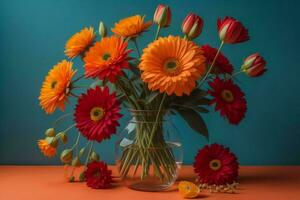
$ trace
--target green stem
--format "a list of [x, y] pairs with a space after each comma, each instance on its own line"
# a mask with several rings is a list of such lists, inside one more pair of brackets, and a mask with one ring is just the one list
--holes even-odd
[[161, 29], [160, 25], [158, 25], [157, 31], [155, 37], [155, 39], [156, 41], [158, 37]]
[[72, 86], [72, 89], [77, 89], [77, 88], [81, 89], [85, 89], [90, 87], [86, 85], [78, 85], [76, 86]]
[[61, 135], [62, 134], [64, 133], [65, 134], [74, 127], [75, 127], [76, 124], [74, 124], [70, 126], [64, 130], [60, 132], [60, 133], [55, 136], [55, 139], [58, 139]]
[[183, 38], [183, 39], [190, 40], [191, 40], [186, 33]]
[[63, 131], [62, 132], [66, 133], [67, 132], [72, 129], [72, 128], [76, 126], [76, 124], [74, 124], [70, 126]]
[[72, 147], [71, 149], [73, 150], [78, 144], [81, 134], [79, 132], [75, 143]]
[[123, 87], [122, 86], [117, 80], [116, 84], [121, 90], [123, 92], [127, 99], [129, 103], [133, 106], [138, 110], [140, 110], [140, 109], [139, 105], [132, 100], [130, 98]]
[[141, 57], [141, 53], [140, 53], [136, 39], [135, 37], [133, 40], [132, 38], [132, 40], [134, 44], [139, 57]]
[[230, 80], [231, 79], [239, 74], [245, 72], [242, 70], [239, 71], [234, 73], [230, 76]]
[[84, 74], [80, 76], [79, 77], [72, 81], [72, 83], [74, 83], [78, 81], [85, 76]]
[[79, 98], [80, 96], [75, 94], [71, 92], [69, 93], [71, 97], [72, 96], [76, 98]]
[[213, 67], [220, 52], [220, 51], [224, 44], [224, 42], [222, 41], [213, 60], [213, 61], [210, 66], [204, 77], [202, 78], [201, 82], [200, 82], [198, 87], [200, 88], [204, 82], [207, 78], [211, 71]]
[[53, 128], [55, 128], [57, 125], [59, 123], [65, 118], [71, 115], [73, 115], [73, 113], [69, 113], [65, 114], [56, 119], [53, 124]]
[[158, 113], [157, 113], [155, 121], [150, 135], [150, 139], [148, 144], [148, 148], [150, 147], [152, 140], [154, 136], [154, 133], [157, 127], [158, 120], [163, 106], [165, 98], [166, 98], [166, 93], [164, 93], [161, 101], [159, 106]]
[[84, 168], [86, 168], [88, 163], [89, 158], [93, 147], [93, 144], [95, 143], [91, 142], [91, 145], [89, 149], [85, 163]]

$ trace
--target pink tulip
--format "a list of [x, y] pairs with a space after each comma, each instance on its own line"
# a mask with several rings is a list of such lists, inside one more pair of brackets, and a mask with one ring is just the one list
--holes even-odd
[[159, 5], [158, 5], [154, 14], [153, 21], [161, 27], [168, 27], [170, 25], [171, 21], [171, 11], [169, 7], [161, 4]]
[[182, 24], [182, 31], [189, 39], [193, 39], [197, 37], [201, 34], [204, 22], [203, 21], [201, 17], [193, 13], [191, 13], [187, 15]]
[[245, 59], [243, 64], [241, 68], [241, 70], [245, 72], [245, 73], [251, 77], [257, 77], [261, 75], [267, 70], [265, 66], [266, 64], [266, 62], [262, 56], [257, 53], [256, 53], [249, 56]]

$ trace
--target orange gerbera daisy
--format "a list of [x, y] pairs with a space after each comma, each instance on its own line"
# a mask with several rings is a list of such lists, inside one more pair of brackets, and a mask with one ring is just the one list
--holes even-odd
[[168, 37], [162, 37], [150, 44], [144, 50], [139, 67], [142, 71], [141, 79], [147, 83], [150, 90], [160, 90], [161, 93], [165, 92], [170, 95], [175, 93], [178, 96], [185, 94], [189, 95], [196, 85], [196, 80], [205, 73], [206, 66], [203, 52], [200, 47], [195, 44], [194, 42], [183, 39], [179, 37], [170, 36]]
[[43, 139], [39, 140], [38, 139], [38, 144], [39, 148], [43, 154], [47, 157], [51, 157], [55, 156], [56, 152], [56, 148], [50, 145], [47, 140]]
[[112, 32], [120, 36], [127, 37], [136, 37], [150, 27], [152, 23], [151, 21], [145, 22], [144, 21], [145, 16], [135, 15], [121, 20], [117, 23], [116, 23], [114, 28], [112, 28]]
[[54, 112], [57, 107], [58, 107], [63, 111], [65, 107], [65, 103], [67, 100], [69, 92], [69, 88], [71, 83], [72, 78], [76, 72], [76, 71], [72, 70], [72, 67], [73, 63], [65, 60], [63, 60], [63, 61], [54, 66], [49, 72], [44, 81], [41, 90], [39, 98], [41, 107], [49, 114]]
[[127, 49], [128, 43], [123, 41], [120, 37], [114, 36], [109, 37], [105, 37], [100, 41], [95, 43], [95, 45], [89, 49], [84, 58], [85, 66], [85, 74], [87, 78], [98, 78], [102, 80], [108, 79], [109, 81], [114, 82], [118, 76], [123, 74], [122, 69], [129, 68], [128, 57], [130, 50]]
[[85, 52], [88, 48], [93, 42], [96, 36], [92, 27], [88, 27], [90, 28], [85, 28], [83, 29], [79, 32], [75, 34], [69, 39], [65, 45], [65, 54], [70, 58], [76, 57], [77, 56]]

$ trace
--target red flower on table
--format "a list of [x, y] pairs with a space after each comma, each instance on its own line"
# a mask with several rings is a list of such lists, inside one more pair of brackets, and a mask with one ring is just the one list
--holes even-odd
[[84, 171], [84, 176], [88, 186], [94, 189], [103, 189], [108, 188], [111, 186], [112, 180], [112, 171], [108, 169], [107, 164], [103, 162], [100, 162], [94, 161], [90, 163], [89, 163], [85, 172]]
[[211, 145], [207, 145], [200, 149], [195, 158], [194, 167], [194, 171], [198, 174], [200, 182], [206, 184], [212, 185], [214, 184], [219, 185], [230, 184], [237, 180], [239, 164], [235, 155], [231, 152], [230, 152], [229, 148], [226, 148], [222, 145], [216, 143]]

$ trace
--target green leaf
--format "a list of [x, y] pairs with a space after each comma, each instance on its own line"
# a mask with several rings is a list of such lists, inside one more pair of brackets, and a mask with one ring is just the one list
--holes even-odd
[[203, 97], [203, 98], [198, 100], [198, 105], [210, 105], [211, 100], [207, 98]]
[[198, 89], [193, 90], [193, 92], [188, 96], [189, 95], [184, 95], [181, 97], [173, 96], [169, 101], [169, 102], [172, 108], [172, 104], [184, 105], [190, 107], [196, 107], [200, 105], [209, 105], [210, 103], [210, 99], [206, 98], [207, 94], [206, 91], [202, 90], [197, 88]]
[[125, 94], [121, 94], [117, 96], [118, 101], [122, 102], [127, 100]]
[[181, 116], [188, 124], [192, 129], [204, 136], [208, 139], [208, 130], [206, 125], [200, 114], [199, 114], [195, 111], [191, 109], [187, 110], [188, 109], [178, 109], [177, 111]]
[[205, 113], [209, 113], [209, 110], [203, 107], [194, 107], [193, 109], [197, 111], [198, 112]]
[[132, 71], [135, 76], [140, 77], [140, 71], [137, 66], [138, 66], [138, 62], [136, 60], [132, 60], [134, 61], [129, 62], [129, 66], [131, 71]]
[[[129, 81], [125, 76], [119, 76], [118, 79], [120, 85], [121, 83], [122, 87], [128, 95], [131, 95], [132, 93]], [[120, 92], [123, 93], [123, 92], [124, 91]]]
[[90, 86], [90, 88], [95, 88], [97, 86], [102, 86], [103, 85], [103, 81], [98, 79], [96, 79]]

